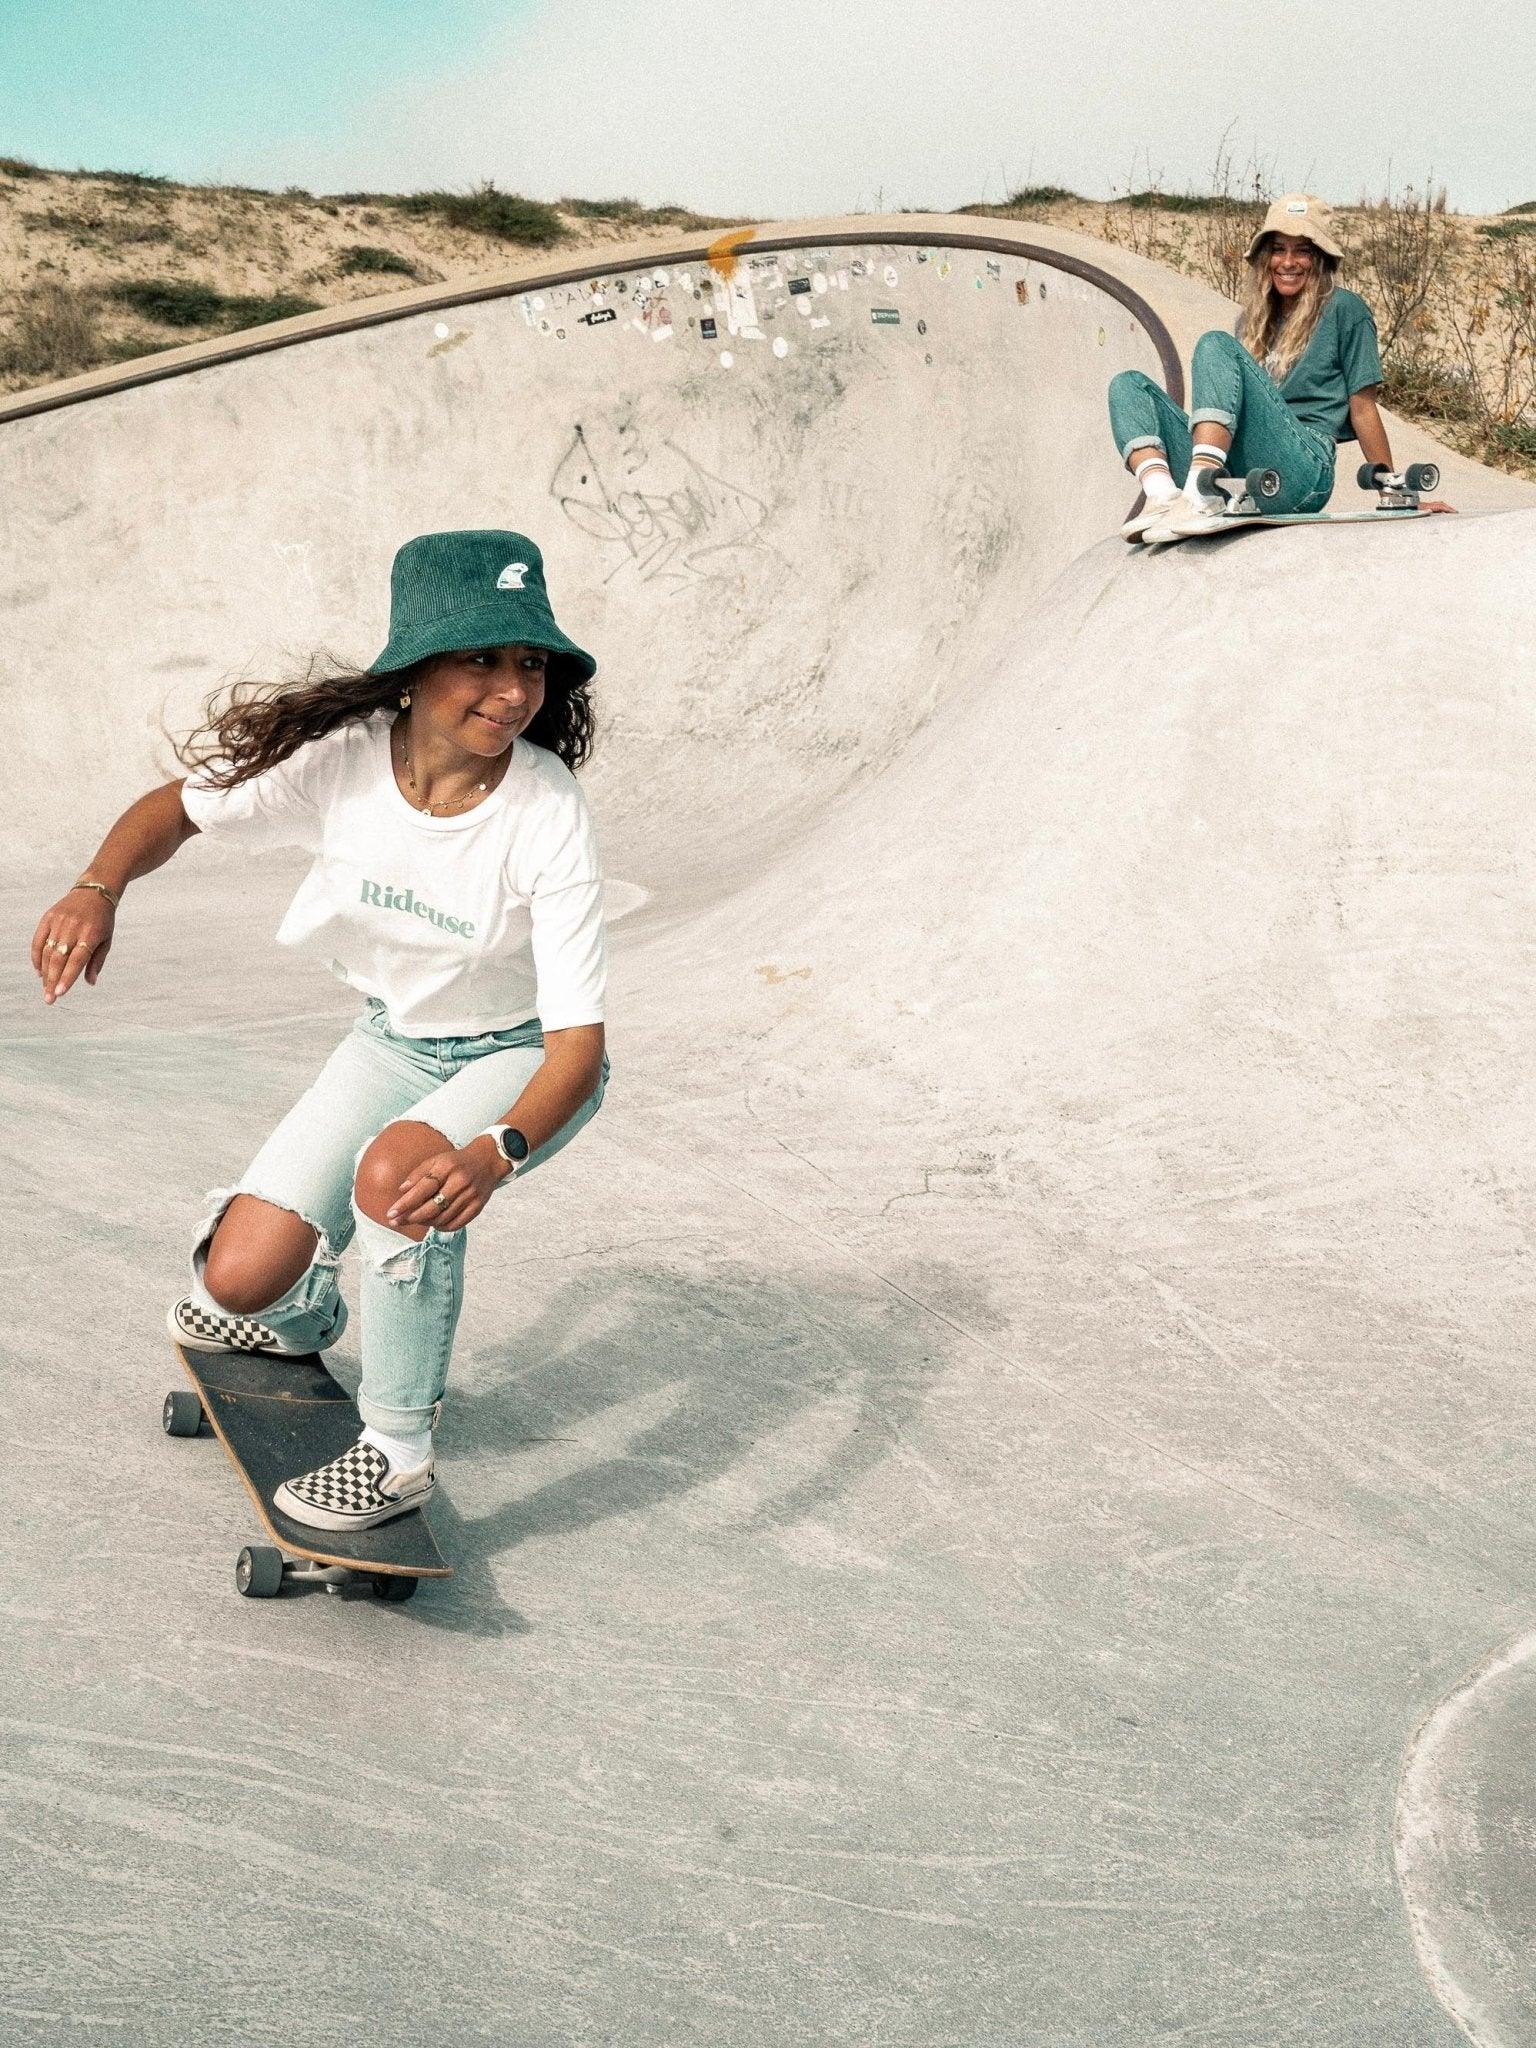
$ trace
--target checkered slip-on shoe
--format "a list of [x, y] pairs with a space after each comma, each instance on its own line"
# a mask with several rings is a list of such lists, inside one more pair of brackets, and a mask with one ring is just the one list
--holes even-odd
[[391, 1476], [389, 1461], [382, 1451], [360, 1439], [330, 1463], [280, 1485], [273, 1496], [274, 1508], [290, 1519], [308, 1526], [333, 1530], [364, 1530], [423, 1505], [435, 1488], [434, 1462], [429, 1458], [422, 1466]]
[[255, 1318], [236, 1314], [213, 1314], [201, 1308], [185, 1295], [173, 1305], [167, 1316], [167, 1327], [174, 1340], [196, 1349], [258, 1352], [281, 1356], [308, 1357], [311, 1349], [288, 1346], [275, 1332]]

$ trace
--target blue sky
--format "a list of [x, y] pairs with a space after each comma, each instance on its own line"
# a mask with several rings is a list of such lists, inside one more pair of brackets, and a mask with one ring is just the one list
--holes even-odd
[[59, 168], [107, 168], [154, 172], [185, 180], [240, 179], [253, 163], [308, 156], [317, 140], [349, 133], [360, 110], [462, 62], [525, 11], [519, 0], [0, 0], [0, 151]]
[[1158, 180], [1173, 189], [1204, 189], [1225, 134], [1237, 173], [1254, 161], [1278, 189], [1308, 187], [1342, 203], [1433, 177], [1464, 210], [1492, 211], [1536, 198], [1536, 131], [1528, 101], [1536, 66], [1536, 6], [1432, 0], [1137, 0], [1137, 6], [1070, 8], [1055, 0], [447, 0], [0, 0], [0, 151], [52, 166], [145, 170], [188, 179], [334, 190], [466, 187], [485, 178], [538, 198], [628, 196], [724, 213], [787, 217], [997, 200], [1025, 182], [1055, 182], [1092, 196]]

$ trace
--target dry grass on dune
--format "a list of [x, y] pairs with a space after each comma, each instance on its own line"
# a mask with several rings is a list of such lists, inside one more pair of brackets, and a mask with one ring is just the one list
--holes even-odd
[[731, 224], [676, 207], [646, 208], [631, 200], [564, 200], [552, 207], [486, 186], [473, 193], [331, 194], [188, 185], [131, 174], [56, 172], [0, 157], [0, 392], [13, 391], [299, 313], [429, 283], [475, 284], [498, 276], [511, 256], [546, 248], [574, 261], [639, 232], [674, 228], [683, 232]]
[[[0, 392], [13, 391], [301, 312], [430, 283], [473, 285], [501, 274], [511, 254], [546, 249], [574, 262], [639, 233], [735, 225], [678, 207], [646, 208], [633, 199], [532, 201], [488, 184], [470, 193], [338, 194], [184, 185], [131, 173], [58, 172], [0, 156]], [[1495, 217], [1452, 214], [1442, 194], [1409, 192], [1335, 210], [1351, 282], [1374, 306], [1383, 343], [1387, 403], [1477, 459], [1536, 477], [1536, 200]], [[1240, 287], [1243, 251], [1270, 195], [1256, 174], [1236, 184], [1221, 153], [1207, 193], [1180, 194], [1149, 187], [1099, 202], [1047, 185], [1020, 190], [1002, 205], [962, 208], [969, 215], [1043, 220], [1118, 244], [1197, 277], [1232, 297]]]

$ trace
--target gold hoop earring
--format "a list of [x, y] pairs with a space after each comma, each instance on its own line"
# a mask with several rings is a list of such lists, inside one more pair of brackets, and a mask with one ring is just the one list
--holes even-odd
[[411, 696], [408, 690], [402, 694], [400, 700], [400, 708], [404, 710], [409, 708], [411, 701]]

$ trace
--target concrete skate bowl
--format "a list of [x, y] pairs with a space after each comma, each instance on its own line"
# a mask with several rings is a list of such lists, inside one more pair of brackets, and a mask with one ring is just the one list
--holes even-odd
[[[674, 899], [710, 847], [709, 889], [743, 872], [903, 747], [941, 699], [979, 686], [1030, 597], [1124, 514], [1134, 493], [1103, 447], [1106, 366], [1130, 363], [1178, 379], [1178, 358], [1152, 312], [1117, 278], [1057, 251], [939, 245], [902, 239], [748, 246], [727, 285], [694, 248], [643, 266], [534, 281], [532, 287], [341, 328], [269, 354], [238, 346], [187, 374], [96, 394], [88, 406], [13, 419], [5, 433], [16, 542], [7, 601], [12, 672], [28, 673], [60, 634], [94, 669], [85, 743], [105, 805], [125, 800], [168, 755], [149, 741], [161, 721], [184, 727], [208, 686], [229, 672], [278, 673], [319, 646], [366, 661], [383, 641], [389, 556], [405, 537], [440, 526], [510, 525], [544, 546], [556, 601], [601, 654], [606, 761], [592, 770], [617, 873]], [[31, 723], [8, 771], [24, 789], [55, 770], [54, 736]], [[53, 851], [29, 826], [10, 840], [19, 860]], [[687, 817], [687, 832], [658, 831], [658, 814]]]
[[[35, 1458], [17, 1487], [11, 1797], [54, 1853], [29, 1867], [40, 1928], [108, 1927], [117, 1902], [88, 1873], [129, 1866], [169, 1911], [238, 1913], [258, 1882], [286, 1976], [221, 1949], [220, 1991], [137, 1956], [90, 1990], [162, 2015], [145, 2039], [204, 2039], [219, 1995], [294, 2031], [386, 1999], [403, 2035], [730, 2043], [1393, 2044], [1526, 2040], [1515, 1710], [1435, 1717], [1471, 1671], [1529, 1636], [1536, 1427], [1526, 1356], [1532, 1319], [1533, 515], [1520, 489], [1446, 461], [1449, 497], [1505, 516], [1232, 539], [1147, 560], [1111, 538], [1131, 495], [1107, 441], [1103, 384], [1127, 364], [1169, 377], [1219, 303], [1129, 257], [946, 223], [764, 232], [727, 289], [694, 248], [260, 337], [110, 390], [38, 395], [4, 419], [7, 797], [19, 932], [137, 793], [175, 768], [161, 741], [226, 673], [280, 674], [317, 645], [366, 660], [382, 642], [392, 549], [436, 525], [518, 526], [545, 546], [558, 616], [600, 656], [601, 746], [587, 777], [615, 887], [612, 1097], [590, 1132], [475, 1242], [451, 1388], [440, 1526], [459, 1578], [394, 1615], [323, 1601], [284, 1608], [281, 1644], [225, 1593], [226, 1553], [250, 1534], [227, 1472], [172, 1464], [154, 1431], [165, 1293], [201, 1190], [231, 1176], [335, 1040], [352, 999], [269, 939], [293, 870], [191, 847], [131, 892], [103, 984], [45, 1013], [16, 964], [7, 1085], [20, 1132], [12, 1303]], [[317, 1857], [349, 1915], [423, 1933], [416, 1950], [344, 1934], [346, 1993], [283, 1879]], [[418, 1834], [407, 1885], [331, 1793], [337, 1742]], [[110, 1458], [138, 1506], [89, 1509], [63, 1542], [47, 1503]], [[1470, 1782], [1505, 1833], [1494, 1856], [1438, 1811]], [[60, 1327], [61, 1295], [113, 1339], [105, 1361]], [[127, 1553], [133, 1600], [104, 1597], [100, 1560]]]

